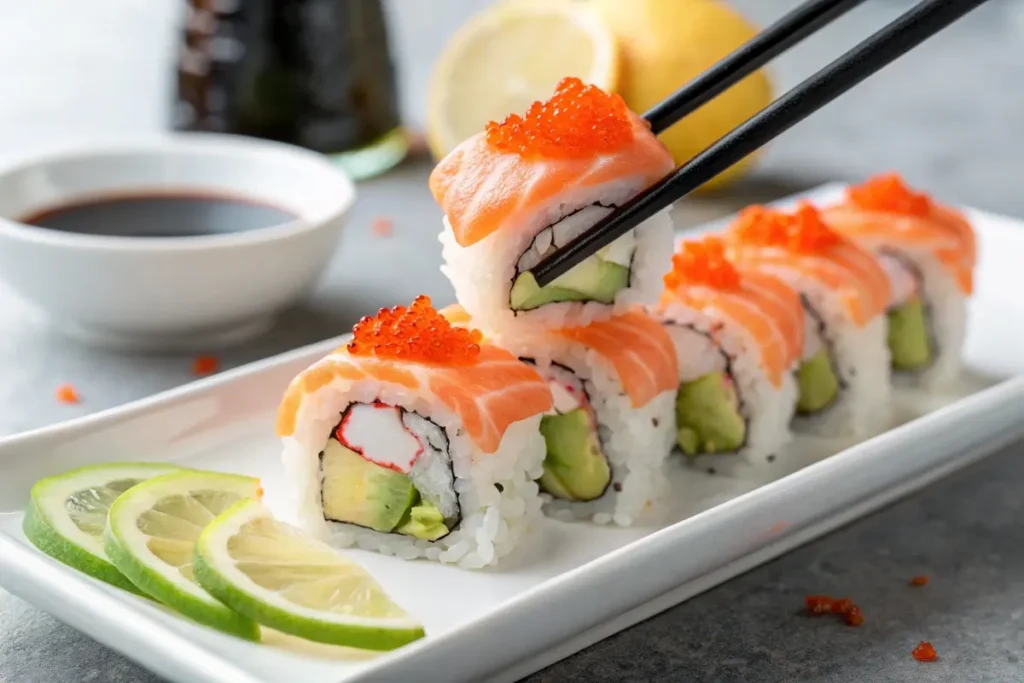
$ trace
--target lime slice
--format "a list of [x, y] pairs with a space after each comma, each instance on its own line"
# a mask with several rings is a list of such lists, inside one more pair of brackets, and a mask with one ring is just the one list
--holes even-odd
[[193, 579], [192, 564], [194, 545], [205, 527], [232, 504], [247, 498], [259, 498], [261, 492], [258, 479], [243, 476], [193, 471], [187, 471], [156, 477], [134, 487], [117, 499], [110, 508], [104, 535], [106, 552], [113, 564], [141, 590], [197, 622], [251, 640], [259, 640], [259, 628], [253, 621], [235, 612], [206, 593]]
[[212, 594], [239, 612], [272, 629], [318, 642], [374, 650], [391, 650], [423, 637], [424, 628], [391, 600], [375, 580], [359, 565], [344, 557], [330, 547], [305, 535], [296, 528], [274, 520], [270, 512], [258, 502], [249, 499], [233, 506], [205, 529], [196, 546], [195, 578]]
[[102, 535], [109, 507], [118, 496], [136, 484], [152, 477], [181, 470], [171, 465], [154, 463], [109, 463], [80, 468], [40, 480], [32, 488], [30, 501], [23, 523], [23, 530], [29, 541], [44, 553], [77, 570], [115, 586], [139, 594], [138, 589], [116, 569], [104, 551]]

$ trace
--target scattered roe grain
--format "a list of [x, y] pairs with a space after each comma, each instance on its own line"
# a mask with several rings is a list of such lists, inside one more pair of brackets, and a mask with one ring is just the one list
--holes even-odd
[[664, 278], [664, 283], [668, 289], [675, 289], [689, 285], [699, 285], [721, 290], [729, 290], [737, 288], [740, 282], [740, 275], [727, 258], [723, 241], [717, 237], [711, 236], [700, 240], [684, 242], [681, 248], [672, 258], [672, 269]]
[[931, 201], [928, 195], [911, 190], [897, 173], [888, 173], [873, 177], [861, 185], [848, 188], [847, 193], [850, 202], [864, 210], [894, 213], [911, 216], [923, 217], [929, 215], [932, 209]]
[[937, 653], [932, 644], [926, 641], [922, 641], [912, 650], [912, 655], [915, 660], [922, 662], [931, 662], [937, 660]]
[[218, 370], [220, 365], [219, 360], [216, 356], [208, 355], [203, 355], [195, 358], [193, 364], [193, 373], [199, 376], [213, 374]]
[[352, 340], [347, 346], [348, 352], [354, 356], [373, 357], [423, 363], [454, 365], [470, 364], [475, 362], [480, 352], [482, 333], [478, 330], [454, 326], [432, 307], [429, 297], [421, 295], [409, 307], [401, 306], [381, 310], [374, 316], [363, 317], [354, 327]]
[[65, 404], [75, 404], [80, 403], [81, 399], [79, 393], [73, 385], [69, 384], [63, 384], [56, 389], [56, 396], [58, 401]]
[[819, 616], [827, 614], [834, 614], [842, 617], [847, 625], [856, 627], [863, 623], [864, 618], [859, 607], [848, 598], [834, 598], [823, 595], [810, 595], [805, 598], [805, 606], [810, 616]]
[[586, 159], [598, 154], [611, 154], [629, 144], [633, 140], [632, 120], [626, 104], [619, 95], [606, 93], [596, 86], [584, 84], [579, 78], [567, 77], [560, 81], [553, 96], [546, 101], [535, 101], [523, 116], [511, 114], [501, 123], [491, 121], [486, 126], [486, 142], [500, 152], [517, 154], [526, 159]]

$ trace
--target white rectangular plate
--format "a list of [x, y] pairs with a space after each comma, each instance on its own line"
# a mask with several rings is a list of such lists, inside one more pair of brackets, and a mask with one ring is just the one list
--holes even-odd
[[[338, 340], [317, 344], [90, 417], [0, 440], [0, 585], [167, 678], [184, 683], [338, 683], [342, 681], [512, 681], [683, 600], [971, 462], [1024, 434], [1024, 298], [1024, 222], [971, 210], [980, 240], [980, 263], [965, 356], [970, 372], [955, 396], [899, 395], [893, 429], [825, 459], [806, 456], [803, 468], [769, 483], [745, 482], [676, 469], [671, 474], [678, 500], [663, 524], [623, 529], [544, 521], [525, 546], [494, 571], [471, 572], [421, 561], [409, 562], [355, 550], [350, 553], [367, 566], [399, 603], [424, 622], [428, 637], [395, 652], [374, 656], [274, 637], [274, 644], [251, 644], [201, 628], [151, 604], [76, 573], [34, 550], [19, 530], [30, 487], [38, 479], [77, 466], [119, 459], [166, 461], [262, 477], [269, 505], [280, 514], [281, 475], [272, 419], [282, 391], [293, 375], [337, 345]], [[833, 185], [815, 192], [816, 197], [836, 191]]]

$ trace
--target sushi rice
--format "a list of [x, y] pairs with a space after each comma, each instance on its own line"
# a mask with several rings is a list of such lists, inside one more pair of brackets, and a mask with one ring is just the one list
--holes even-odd
[[[437, 400], [430, 400], [396, 384], [370, 379], [352, 381], [339, 378], [303, 399], [294, 434], [284, 440], [283, 460], [288, 478], [292, 483], [292, 505], [300, 526], [313, 535], [338, 547], [355, 546], [408, 560], [421, 557], [474, 570], [493, 564], [513, 550], [537, 517], [541, 506], [538, 486], [534, 480], [540, 477], [546, 445], [538, 430], [540, 415], [517, 422], [507, 429], [496, 452], [483, 454], [461, 427], [459, 418]], [[462, 521], [448, 534], [435, 542], [395, 533], [384, 533], [352, 524], [327, 520], [324, 513], [321, 453], [342, 413], [352, 404], [378, 401], [400, 407], [431, 421], [445, 432]], [[417, 488], [443, 490], [446, 462], [440, 468], [426, 464], [422, 467]], [[436, 457], [429, 448], [421, 459]]]
[[[633, 525], [645, 512], [656, 507], [666, 492], [664, 465], [675, 437], [674, 409], [675, 391], [662, 391], [641, 406], [634, 406], [614, 365], [601, 353], [582, 344], [559, 338], [553, 334], [539, 337], [502, 341], [503, 345], [519, 357], [534, 364], [546, 379], [557, 381], [560, 374], [567, 373], [580, 383], [594, 415], [600, 450], [610, 469], [610, 481], [600, 496], [591, 500], [567, 500], [542, 491], [545, 513], [559, 520], [590, 520], [597, 524]], [[556, 414], [558, 402], [550, 414]]]
[[786, 460], [786, 447], [792, 439], [791, 425], [799, 392], [793, 371], [784, 373], [778, 387], [771, 382], [759, 358], [758, 343], [746, 330], [724, 317], [715, 318], [674, 301], [659, 308], [656, 315], [665, 325], [674, 342], [678, 358], [680, 384], [693, 381], [713, 371], [722, 371], [732, 380], [739, 402], [739, 411], [746, 424], [744, 443], [738, 450], [701, 454], [688, 457], [690, 464], [711, 474], [764, 476]]
[[[609, 260], [616, 259], [629, 268], [629, 285], [619, 291], [611, 305], [593, 301], [553, 302], [525, 312], [510, 309], [510, 297], [517, 275], [539, 263], [541, 259], [583, 232], [605, 215], [645, 188], [634, 179], [626, 179], [564, 196], [543, 207], [517, 225], [496, 231], [469, 247], [461, 247], [456, 240], [448, 218], [443, 219], [445, 228], [439, 235], [444, 263], [440, 269], [451, 282], [459, 301], [481, 327], [496, 331], [522, 334], [538, 329], [585, 325], [629, 310], [636, 305], [655, 302], [661, 290], [661, 279], [669, 265], [674, 229], [668, 210], [660, 212], [608, 247]], [[551, 232], [551, 240], [538, 243], [538, 235]]]

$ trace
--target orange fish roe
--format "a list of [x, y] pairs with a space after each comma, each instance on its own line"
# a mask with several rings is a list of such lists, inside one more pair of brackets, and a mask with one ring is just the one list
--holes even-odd
[[420, 295], [409, 307], [401, 306], [380, 310], [376, 315], [363, 317], [353, 328], [353, 339], [346, 347], [351, 355], [425, 363], [442, 363], [450, 365], [461, 365], [473, 363], [479, 354], [482, 333], [478, 330], [454, 326], [432, 307], [430, 297]]
[[690, 284], [703, 285], [720, 290], [728, 290], [738, 288], [740, 281], [740, 274], [725, 256], [725, 244], [720, 238], [711, 236], [699, 241], [685, 241], [681, 248], [672, 258], [672, 269], [664, 278], [664, 283], [667, 288], [674, 289]]
[[826, 614], [835, 614], [842, 617], [847, 625], [857, 627], [864, 623], [864, 618], [859, 607], [848, 598], [837, 599], [823, 595], [810, 595], [805, 598], [805, 606], [810, 616], [820, 616]]
[[76, 404], [80, 402], [80, 396], [74, 386], [70, 384], [63, 384], [57, 388], [56, 393], [57, 400], [66, 404]]
[[486, 140], [489, 145], [500, 152], [517, 154], [527, 159], [577, 159], [615, 152], [631, 142], [633, 138], [632, 120], [625, 102], [619, 95], [606, 93], [595, 86], [584, 84], [579, 78], [569, 77], [560, 81], [553, 96], [545, 102], [537, 101], [530, 106], [525, 115], [511, 114], [501, 124], [491, 121], [486, 126]]
[[922, 217], [928, 216], [932, 209], [932, 203], [928, 195], [911, 190], [897, 173], [889, 173], [873, 177], [861, 185], [848, 188], [847, 195], [852, 203], [866, 210], [887, 212]]
[[371, 230], [374, 235], [378, 237], [382, 237], [386, 238], [391, 236], [393, 232], [393, 222], [390, 218], [384, 217], [378, 217], [373, 220]]
[[937, 653], [934, 647], [927, 641], [921, 641], [912, 651], [912, 655], [915, 660], [923, 662], [931, 662], [937, 660]]
[[809, 203], [801, 203], [795, 212], [788, 213], [761, 206], [753, 206], [742, 211], [730, 229], [733, 236], [741, 242], [763, 246], [777, 247], [793, 252], [812, 253], [825, 251], [844, 242], [844, 238], [828, 226], [822, 219], [819, 212]]
[[216, 372], [219, 368], [220, 363], [218, 357], [207, 355], [196, 357], [193, 363], [193, 373], [197, 375], [207, 375]]

